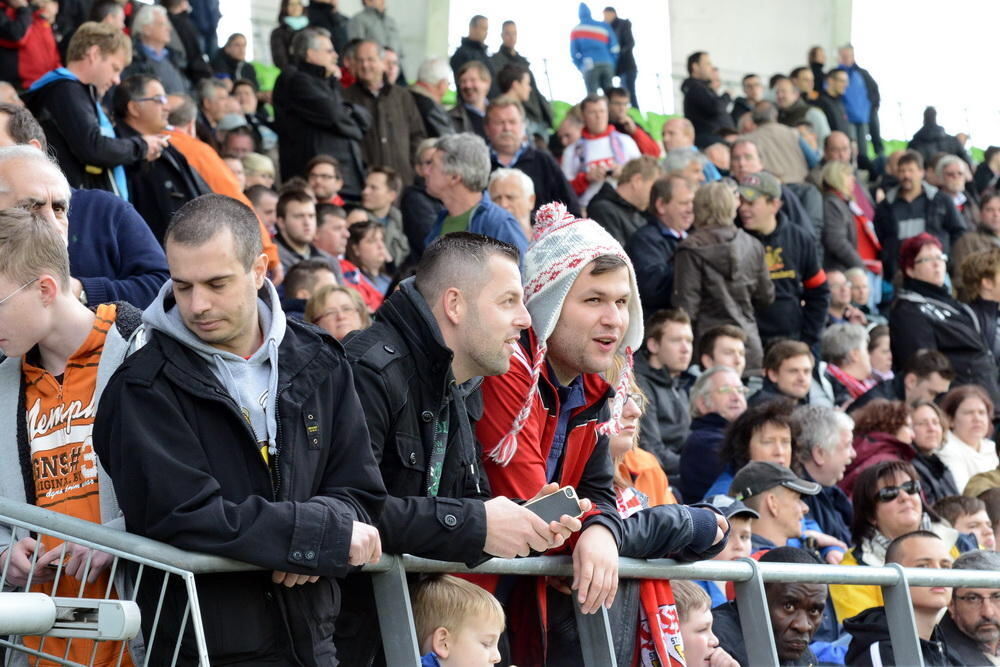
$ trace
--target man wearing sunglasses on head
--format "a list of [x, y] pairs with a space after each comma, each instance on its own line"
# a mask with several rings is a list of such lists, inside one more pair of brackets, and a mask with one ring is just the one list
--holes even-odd
[[[158, 241], [162, 244], [166, 228], [174, 212], [190, 200], [212, 191], [183, 155], [167, 142], [154, 160], [130, 165], [125, 168], [132, 203], [150, 227]], [[160, 81], [150, 76], [138, 74], [124, 79], [113, 94], [113, 114], [117, 122], [117, 131], [120, 136], [162, 135], [167, 128], [168, 111], [166, 94]]]

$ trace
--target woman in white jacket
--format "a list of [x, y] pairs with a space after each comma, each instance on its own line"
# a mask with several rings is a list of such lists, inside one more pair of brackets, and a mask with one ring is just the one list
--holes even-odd
[[959, 491], [963, 490], [971, 477], [979, 473], [995, 470], [1000, 465], [995, 442], [988, 437], [992, 432], [992, 423], [994, 415], [994, 406], [989, 396], [981, 387], [974, 385], [964, 385], [951, 390], [940, 403], [951, 423], [951, 428], [938, 455], [952, 473]]

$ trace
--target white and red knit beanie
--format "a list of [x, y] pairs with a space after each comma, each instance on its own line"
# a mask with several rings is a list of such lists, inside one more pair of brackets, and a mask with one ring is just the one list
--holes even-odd
[[532, 318], [532, 327], [537, 337], [537, 347], [531, 362], [532, 382], [524, 403], [511, 429], [488, 456], [501, 465], [508, 465], [517, 449], [517, 436], [529, 416], [547, 351], [547, 341], [552, 334], [560, 317], [564, 301], [574, 283], [585, 267], [598, 257], [610, 255], [620, 258], [628, 268], [631, 294], [628, 307], [630, 321], [618, 351], [626, 356], [627, 362], [614, 385], [616, 394], [611, 406], [611, 419], [600, 426], [601, 433], [617, 433], [620, 429], [621, 412], [628, 395], [632, 368], [632, 352], [641, 345], [643, 338], [642, 310], [633, 265], [621, 245], [598, 223], [590, 219], [575, 218], [562, 203], [550, 203], [541, 207], [535, 215], [534, 237], [524, 257], [525, 305]]

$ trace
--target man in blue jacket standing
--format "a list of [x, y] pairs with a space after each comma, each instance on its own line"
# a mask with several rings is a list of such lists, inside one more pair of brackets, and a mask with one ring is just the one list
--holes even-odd
[[606, 92], [611, 88], [619, 53], [619, 45], [614, 29], [604, 22], [593, 19], [589, 7], [582, 1], [579, 6], [580, 23], [572, 30], [570, 38], [571, 55], [574, 63], [583, 76], [588, 95], [596, 93], [600, 89]]
[[860, 164], [864, 165], [868, 164], [868, 134], [871, 133], [876, 154], [881, 153], [882, 149], [878, 126], [878, 109], [880, 98], [878, 86], [870, 74], [855, 62], [853, 46], [849, 44], [838, 49], [839, 67], [847, 73], [849, 81], [847, 89], [842, 96], [853, 135], [851, 138], [857, 141], [859, 155], [858, 159]]

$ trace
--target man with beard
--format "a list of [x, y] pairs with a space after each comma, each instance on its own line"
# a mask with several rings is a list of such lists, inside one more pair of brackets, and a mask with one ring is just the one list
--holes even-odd
[[[818, 662], [808, 646], [821, 622], [827, 596], [827, 584], [781, 583], [766, 583], [765, 588], [771, 625], [778, 658], [781, 666], [814, 665]], [[723, 649], [742, 665], [751, 665], [744, 644], [740, 615], [735, 600], [713, 609], [714, 624], [713, 629]], [[794, 547], [777, 547], [760, 556], [760, 562], [818, 564], [818, 560], [808, 552]]]
[[[955, 588], [946, 614], [938, 625], [948, 647], [956, 654], [961, 665], [995, 665], [1000, 655], [1000, 590], [988, 588]], [[952, 568], [966, 570], [982, 570], [994, 572], [1000, 571], [1000, 555], [993, 551], [976, 550], [963, 554], [955, 560]]]
[[[413, 278], [408, 279], [381, 305], [379, 318], [371, 328], [349, 335], [345, 342], [357, 390], [364, 406], [369, 435], [389, 496], [379, 527], [387, 553], [402, 553], [474, 565], [491, 556], [510, 558], [558, 545], [581, 525], [575, 518], [547, 524], [530, 511], [504, 497], [490, 498], [490, 487], [480, 465], [470, 414], [482, 409], [477, 391], [481, 378], [506, 372], [522, 331], [530, 326], [531, 319], [524, 305], [516, 247], [487, 237], [462, 232], [446, 235], [427, 248]], [[377, 645], [377, 623], [369, 576], [362, 574], [347, 578], [344, 616], [355, 616], [338, 627], [338, 656], [344, 664], [369, 664]]]

